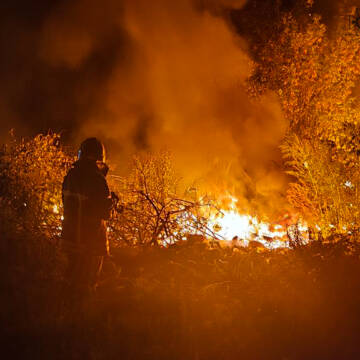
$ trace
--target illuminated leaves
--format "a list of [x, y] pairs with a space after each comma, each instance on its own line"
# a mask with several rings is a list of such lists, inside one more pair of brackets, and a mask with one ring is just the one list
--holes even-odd
[[[113, 244], [162, 244], [184, 239], [190, 233], [203, 234], [212, 232], [207, 228], [207, 219], [202, 209], [210, 206], [208, 201], [198, 199], [195, 191], [184, 192], [180, 187], [180, 179], [173, 170], [171, 157], [168, 153], [146, 154], [134, 157], [132, 169], [126, 178], [110, 177], [110, 187], [117, 191], [121, 205], [125, 206], [122, 213], [113, 210], [108, 226], [108, 234]], [[57, 239], [61, 233], [62, 204], [61, 197], [61, 185], [64, 177], [75, 158], [67, 155], [59, 145], [59, 136], [55, 134], [37, 135], [35, 138], [17, 140], [14, 135], [10, 144], [4, 148], [0, 156], [0, 187], [1, 191], [0, 202], [0, 211], [1, 225], [6, 227], [8, 233], [22, 233], [27, 232], [44, 235], [51, 240]]]
[[31, 139], [23, 139], [17, 140], [13, 134], [10, 144], [6, 145], [0, 159], [0, 164], [2, 171], [0, 182], [3, 190], [0, 200], [0, 210], [3, 221], [7, 222], [6, 226], [13, 231], [27, 231], [44, 234], [51, 239], [56, 238], [60, 233], [62, 211], [60, 206], [61, 202], [61, 186], [63, 178], [73, 159], [60, 148], [58, 134], [49, 134], [47, 135], [38, 135]]
[[204, 234], [213, 235], [207, 225], [207, 218], [204, 214], [203, 208], [207, 208], [211, 205], [205, 200], [200, 201], [194, 191], [185, 191], [181, 189], [180, 178], [173, 169], [171, 156], [165, 152], [154, 154], [144, 154], [134, 157], [132, 169], [129, 175], [123, 178], [115, 177], [116, 181], [112, 181], [112, 188], [117, 190], [121, 202], [124, 206], [124, 211], [120, 214], [114, 213], [109, 225], [109, 235], [115, 244], [124, 243], [142, 245], [162, 245], [184, 239], [190, 234]]
[[[270, 90], [277, 92], [285, 116], [289, 123], [288, 135], [282, 147], [284, 155], [288, 162], [288, 172], [296, 180], [288, 189], [288, 200], [305, 215], [309, 222], [320, 227], [324, 234], [335, 231], [340, 232], [354, 231], [358, 229], [360, 202], [359, 194], [360, 180], [359, 170], [360, 158], [360, 107], [354, 96], [355, 87], [360, 77], [360, 32], [353, 28], [349, 29], [345, 19], [339, 19], [338, 27], [330, 37], [320, 17], [316, 15], [302, 17], [300, 22], [290, 14], [283, 16], [283, 21], [267, 46], [260, 52], [259, 61], [249, 82], [251, 91], [255, 95]], [[352, 187], [343, 186], [346, 182], [351, 183]]]

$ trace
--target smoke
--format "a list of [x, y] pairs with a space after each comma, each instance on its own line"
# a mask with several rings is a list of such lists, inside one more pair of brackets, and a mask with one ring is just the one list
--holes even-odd
[[118, 164], [116, 171], [125, 172], [132, 154], [139, 151], [170, 149], [173, 153], [176, 167], [186, 183], [195, 182], [196, 186], [219, 195], [229, 192], [238, 197], [240, 210], [260, 213], [273, 213], [284, 209], [284, 192], [287, 180], [284, 175], [278, 147], [287, 127], [274, 94], [269, 93], [259, 101], [251, 101], [246, 93], [245, 82], [251, 71], [252, 62], [250, 58], [246, 41], [238, 35], [226, 20], [226, 12], [232, 9], [239, 11], [246, 1], [240, 0], [180, 0], [176, 1], [156, 0], [105, 0], [100, 3], [95, 0], [58, 0], [51, 2], [41, 0], [41, 11], [24, 5], [21, 17], [12, 7], [3, 17], [0, 45], [5, 50], [1, 57], [0, 114], [7, 122], [0, 124], [0, 132], [6, 128], [23, 126], [29, 134], [50, 129], [64, 132], [67, 138], [78, 144], [86, 136], [98, 136], [104, 140], [112, 163]]
[[[224, 6], [241, 6], [243, 2], [233, 1], [196, 3], [186, 0], [172, 2], [161, 0], [151, 2], [144, 0], [104, 1], [101, 10], [96, 0], [80, 0], [65, 3], [48, 17], [43, 28], [40, 55], [49, 66], [76, 69], [82, 68], [100, 48], [105, 50], [109, 39], [120, 37], [119, 46], [121, 50], [114, 53], [107, 53], [112, 64], [108, 77], [97, 90], [97, 103], [91, 105], [91, 110], [78, 129], [78, 139], [95, 135], [105, 140], [113, 161], [119, 164], [126, 164], [131, 154], [138, 151], [169, 149], [173, 153], [177, 168], [188, 183], [193, 180], [206, 191], [222, 193], [229, 190], [240, 199], [239, 206], [244, 211], [265, 210], [272, 211], [280, 206], [282, 192], [286, 181], [279, 166], [280, 157], [278, 147], [287, 127], [275, 97], [271, 93], [256, 103], [249, 99], [245, 90], [245, 81], [251, 70], [251, 61], [248, 55], [246, 42], [233, 32], [223, 17], [214, 15], [214, 8]], [[95, 86], [89, 80], [89, 87]]]
[[[278, 146], [287, 128], [275, 95], [270, 93], [257, 102], [251, 101], [246, 94], [246, 79], [251, 71], [252, 62], [250, 57], [259, 45], [267, 43], [273, 21], [278, 21], [283, 11], [294, 10], [299, 2], [292, 0], [267, 0], [260, 3], [255, 0], [163, 0], [105, 0], [100, 3], [95, 0], [40, 0], [36, 2], [4, 0], [0, 20], [0, 46], [3, 51], [0, 56], [0, 138], [13, 126], [18, 132], [32, 135], [40, 131], [62, 131], [66, 140], [78, 144], [84, 137], [96, 135], [104, 140], [112, 162], [118, 165], [116, 171], [125, 173], [132, 154], [139, 151], [168, 149], [173, 152], [176, 166], [186, 183], [195, 182], [195, 186], [220, 195], [229, 192], [238, 197], [240, 210], [258, 213], [283, 212], [285, 208], [284, 193], [288, 179], [284, 174]], [[326, 25], [335, 29], [338, 18], [360, 4], [359, 0], [331, 1], [315, 0], [313, 10], [322, 14]]]

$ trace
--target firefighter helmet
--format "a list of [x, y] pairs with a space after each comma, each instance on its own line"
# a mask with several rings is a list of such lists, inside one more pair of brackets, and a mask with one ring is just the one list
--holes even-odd
[[100, 161], [104, 162], [105, 160], [105, 149], [101, 141], [94, 137], [85, 140], [81, 143], [78, 155], [79, 159], [87, 158], [97, 160], [95, 161]]

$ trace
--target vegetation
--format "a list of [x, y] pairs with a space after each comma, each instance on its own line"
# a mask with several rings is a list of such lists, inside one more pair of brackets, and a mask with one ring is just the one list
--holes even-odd
[[50, 240], [54, 241], [59, 234], [61, 223], [60, 205], [61, 201], [61, 184], [66, 173], [74, 159], [64, 153], [60, 147], [60, 139], [58, 134], [50, 134], [46, 136], [40, 135], [28, 140], [24, 139], [18, 140], [12, 135], [11, 142], [3, 147], [0, 158], [1, 175], [0, 180], [0, 218], [2, 230], [7, 234], [20, 234], [29, 233], [46, 237]]
[[[97, 292], [85, 300], [74, 312], [69, 304], [65, 277], [66, 255], [60, 246], [58, 222], [61, 218], [61, 208], [54, 212], [54, 206], [60, 195], [58, 191], [62, 176], [72, 160], [58, 144], [56, 134], [14, 142], [1, 153], [1, 216], [0, 287], [2, 294], [0, 306], [0, 317], [2, 324], [3, 353], [12, 358], [63, 359], [170, 359], [260, 359], [348, 358], [359, 355], [357, 343], [359, 288], [357, 273], [360, 269], [360, 248], [350, 237], [338, 236], [334, 245], [319, 241], [306, 245], [293, 241], [293, 249], [267, 251], [254, 248], [212, 248], [199, 237], [191, 241], [181, 241], [167, 247], [147, 246], [140, 242], [123, 242], [121, 246], [113, 241], [112, 258], [107, 258]], [[150, 211], [149, 219], [156, 219], [157, 213], [151, 202], [161, 206], [176, 198], [175, 185], [170, 168], [162, 166], [169, 158], [146, 157], [140, 161], [137, 157], [127, 189], [136, 189], [135, 193], [131, 191], [134, 211]], [[146, 170], [146, 181], [154, 177], [164, 197], [156, 198], [152, 189], [148, 188], [152, 200], [145, 204], [143, 174]], [[40, 181], [50, 164], [52, 176]], [[146, 236], [151, 242], [155, 227], [150, 226]], [[179, 202], [181, 211], [186, 202]], [[41, 194], [51, 190], [49, 197]], [[165, 214], [173, 209], [165, 207]], [[130, 196], [125, 191], [119, 196]]]
[[173, 243], [184, 240], [190, 234], [201, 234], [213, 237], [214, 235], [208, 225], [208, 219], [206, 215], [210, 212], [216, 212], [213, 202], [205, 198], [200, 199], [195, 189], [188, 189], [182, 190], [181, 179], [174, 171], [170, 154], [165, 152], [158, 154], [146, 154], [134, 156], [132, 170], [126, 178], [110, 177], [111, 187], [116, 191], [120, 198], [120, 202], [123, 206], [122, 211], [114, 211], [110, 223], [110, 237], [114, 244], [121, 245], [121, 244], [162, 245]]
[[[90, 297], [76, 316], [68, 312], [62, 301], [65, 296], [61, 271], [45, 278], [28, 264], [4, 262], [5, 253], [1, 252], [1, 318], [3, 325], [3, 353], [12, 358], [69, 359], [199, 359], [298, 359], [311, 358], [324, 359], [355, 358], [359, 357], [358, 338], [358, 323], [360, 294], [357, 274], [360, 270], [359, 252], [344, 239], [335, 246], [318, 242], [286, 251], [272, 251], [259, 253], [255, 250], [210, 249], [201, 243], [191, 245], [187, 243], [170, 247], [123, 248], [113, 251], [112, 267], [107, 261], [101, 284], [96, 294]], [[122, 271], [120, 277], [110, 276], [115, 268]], [[39, 254], [37, 261], [47, 262], [46, 254]], [[7, 254], [14, 252], [13, 244], [8, 244]]]
[[355, 96], [357, 83], [360, 76], [360, 66], [357, 60], [360, 53], [360, 32], [354, 27], [350, 27], [345, 19], [339, 22], [337, 29], [330, 35], [319, 16], [312, 14], [311, 7], [298, 19], [287, 13], [268, 44], [261, 49], [258, 54], [259, 62], [255, 65], [254, 72], [250, 80], [250, 91], [255, 95], [270, 90], [277, 92], [284, 114], [289, 123], [289, 131], [282, 147], [285, 157], [288, 161], [289, 171], [296, 181], [289, 188], [288, 199], [296, 208], [304, 214], [307, 220], [315, 229], [320, 229], [325, 238], [334, 232], [340, 233], [357, 232], [360, 206], [359, 190], [360, 182], [359, 171], [360, 141], [359, 104]]
[[[113, 246], [134, 245], [158, 245], [186, 239], [186, 236], [193, 233], [214, 236], [207, 226], [207, 215], [211, 209], [215, 213], [215, 208], [209, 199], [200, 199], [194, 189], [181, 192], [180, 184], [181, 180], [172, 168], [171, 157], [168, 153], [138, 155], [134, 157], [132, 170], [128, 176], [122, 178], [115, 175], [110, 178], [111, 189], [116, 191], [120, 205], [113, 210], [109, 224], [109, 237]], [[61, 185], [65, 175], [76, 158], [60, 147], [60, 138], [58, 134], [49, 134], [18, 140], [13, 134], [11, 143], [3, 147], [0, 159], [1, 176], [0, 181], [1, 196], [0, 203], [1, 226], [5, 234], [21, 237], [24, 233], [43, 237], [52, 242], [60, 241], [62, 212]]]

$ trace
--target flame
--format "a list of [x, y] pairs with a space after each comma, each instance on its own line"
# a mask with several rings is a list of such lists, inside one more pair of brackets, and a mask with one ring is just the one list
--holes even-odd
[[215, 233], [224, 239], [229, 241], [236, 237], [240, 240], [241, 245], [246, 246], [252, 241], [256, 241], [271, 249], [288, 246], [286, 239], [286, 230], [283, 225], [278, 224], [274, 225], [265, 222], [261, 222], [258, 218], [247, 214], [240, 214], [237, 210], [236, 204], [238, 199], [231, 197], [229, 209], [221, 211], [221, 215], [211, 219], [211, 227]]
[[[278, 224], [273, 224], [261, 221], [255, 216], [238, 213], [237, 206], [238, 199], [231, 196], [226, 199], [230, 200], [226, 210], [221, 210], [220, 213], [211, 216], [209, 222], [210, 227], [215, 234], [226, 242], [229, 246], [233, 243], [235, 238], [238, 245], [248, 246], [252, 240], [258, 242], [270, 249], [289, 247], [287, 236], [287, 232], [286, 225]], [[303, 234], [307, 232], [308, 230], [306, 223], [297, 223], [298, 230]], [[55, 204], [52, 208], [53, 214], [59, 214], [60, 206]], [[60, 220], [64, 221], [64, 216], [61, 214]], [[58, 226], [58, 230], [62, 231], [62, 226]], [[111, 227], [107, 227], [107, 232], [111, 231]], [[166, 241], [164, 245], [169, 245]], [[305, 236], [304, 238], [305, 242], [307, 240]]]

